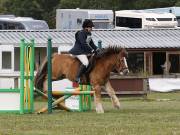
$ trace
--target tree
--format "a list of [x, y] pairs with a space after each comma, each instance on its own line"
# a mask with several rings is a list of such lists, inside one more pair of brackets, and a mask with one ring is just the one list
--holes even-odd
[[140, 9], [155, 8], [160, 8], [174, 6], [176, 2], [176, 0], [137, 0], [136, 2], [135, 0], [133, 7], [136, 9]]
[[81, 6], [80, 2], [82, 1], [78, 0], [61, 0], [60, 5], [59, 3], [60, 6], [59, 7], [63, 9], [72, 9], [79, 8], [80, 4]]
[[177, 0], [175, 4], [175, 6], [180, 6], [180, 0]]
[[2, 13], [7, 14], [7, 13], [17, 15], [15, 16], [32, 17], [35, 19], [39, 19], [46, 20], [48, 23], [50, 27], [50, 28], [54, 28], [55, 22], [55, 7], [59, 4], [59, 0], [52, 0], [54, 1], [46, 0], [12, 0], [2, 0], [4, 1], [3, 4], [5, 8], [6, 9], [2, 9]]
[[7, 5], [6, 4], [8, 0], [1, 0], [0, 3], [0, 14], [4, 14], [8, 12]]

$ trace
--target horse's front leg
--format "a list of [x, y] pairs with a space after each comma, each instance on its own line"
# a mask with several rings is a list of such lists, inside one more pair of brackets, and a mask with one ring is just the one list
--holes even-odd
[[99, 85], [95, 85], [93, 88], [93, 89], [95, 92], [94, 98], [96, 110], [97, 113], [104, 113], [104, 110], [102, 106], [101, 99], [101, 86]]
[[47, 93], [48, 88], [46, 87], [48, 87], [47, 84], [47, 79], [45, 79], [43, 83], [43, 92], [46, 93]]
[[119, 109], [120, 108], [120, 104], [119, 100], [116, 95], [115, 92], [110, 83], [110, 81], [108, 81], [105, 85], [105, 89], [109, 96], [110, 96], [112, 103], [114, 107]]

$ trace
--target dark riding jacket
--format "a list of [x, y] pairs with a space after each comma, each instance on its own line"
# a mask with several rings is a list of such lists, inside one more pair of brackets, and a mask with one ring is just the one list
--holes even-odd
[[91, 32], [88, 32], [84, 30], [79, 30], [81, 31], [77, 31], [75, 35], [75, 41], [76, 39], [74, 47], [68, 52], [74, 55], [89, 54], [91, 54], [94, 49], [94, 52], [97, 48], [93, 41], [91, 37]]

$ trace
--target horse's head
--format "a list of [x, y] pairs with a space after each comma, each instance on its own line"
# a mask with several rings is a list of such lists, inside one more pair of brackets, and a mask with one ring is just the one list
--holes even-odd
[[[118, 73], [122, 75], [129, 73], [128, 67], [126, 59], [128, 53], [127, 53], [126, 49], [117, 47], [113, 47], [109, 46], [108, 48], [101, 49], [100, 52], [99, 51], [96, 57], [97, 58], [102, 58], [106, 61], [113, 61], [111, 62], [113, 67], [112, 66], [111, 72]], [[108, 59], [108, 57], [110, 58], [112, 59]]]
[[129, 71], [126, 59], [128, 54], [126, 50], [127, 49], [122, 48], [116, 56], [116, 62], [113, 73], [114, 71], [120, 73], [121, 75], [125, 75], [129, 73]]

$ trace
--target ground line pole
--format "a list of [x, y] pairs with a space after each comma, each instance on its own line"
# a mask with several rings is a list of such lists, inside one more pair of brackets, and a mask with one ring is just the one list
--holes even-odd
[[48, 65], [47, 70], [48, 68], [48, 84], [47, 82], [48, 88], [48, 113], [52, 113], [52, 64], [51, 60], [52, 48], [52, 43], [51, 38], [48, 38], [47, 53]]

